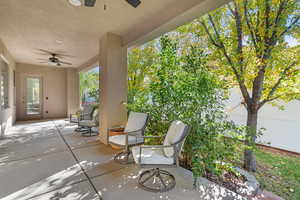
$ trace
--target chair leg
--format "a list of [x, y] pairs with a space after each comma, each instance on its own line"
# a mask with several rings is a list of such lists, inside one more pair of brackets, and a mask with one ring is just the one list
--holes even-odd
[[172, 174], [167, 171], [157, 168], [155, 169], [147, 170], [141, 173], [139, 177], [138, 183], [141, 188], [148, 191], [153, 192], [165, 192], [170, 190], [174, 188], [176, 184], [175, 178]]
[[94, 132], [92, 131], [92, 127], [87, 127], [87, 129], [82, 131], [81, 130], [82, 136], [90, 137], [93, 136], [97, 136], [98, 134], [98, 132]]
[[127, 150], [123, 151], [119, 153], [117, 153], [114, 157], [114, 159], [117, 163], [122, 164], [130, 164], [134, 162], [132, 158], [130, 158], [132, 154], [130, 150]]

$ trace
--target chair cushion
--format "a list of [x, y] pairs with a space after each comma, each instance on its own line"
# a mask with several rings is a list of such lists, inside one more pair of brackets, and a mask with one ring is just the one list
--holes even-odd
[[[125, 139], [126, 141], [126, 135], [116, 135], [114, 136], [110, 136], [109, 139], [109, 143], [111, 143], [122, 146], [125, 146], [126, 144]], [[137, 138], [138, 137], [132, 136], [128, 136], [128, 145], [140, 144], [144, 142], [143, 138]], [[136, 137], [137, 139], [136, 141]]]
[[92, 120], [82, 120], [79, 122], [79, 126], [85, 126], [92, 127], [96, 126], [96, 123]]
[[[139, 130], [143, 128], [147, 122], [148, 115], [146, 113], [130, 112], [126, 126], [124, 131], [127, 132]], [[142, 134], [141, 130], [140, 133], [136, 133], [140, 135]]]
[[140, 150], [141, 146], [136, 146], [131, 149], [133, 156], [134, 159], [137, 164], [157, 164], [170, 165], [174, 164], [174, 159], [169, 157], [166, 157], [164, 154], [162, 149], [143, 148], [141, 154], [141, 162], [139, 162], [140, 152]]
[[[186, 126], [183, 122], [177, 120], [172, 122], [170, 127], [169, 128], [163, 144], [166, 145], [171, 145], [179, 141], [182, 137], [184, 133]], [[173, 147], [166, 147], [168, 148], [164, 148], [164, 155], [168, 157], [172, 157], [174, 155], [174, 151]]]

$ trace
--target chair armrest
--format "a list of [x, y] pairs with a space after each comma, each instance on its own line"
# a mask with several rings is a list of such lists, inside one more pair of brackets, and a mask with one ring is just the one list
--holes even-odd
[[122, 126], [117, 126], [109, 128], [108, 127], [108, 131], [112, 131], [116, 129], [124, 129], [124, 127]]
[[149, 148], [154, 149], [158, 149], [169, 148], [170, 147], [175, 148], [176, 145], [141, 145], [140, 148], [144, 148], [145, 149]]
[[136, 138], [136, 142], [138, 138], [148, 139], [153, 138], [162, 138], [165, 136], [145, 136], [137, 135], [127, 134], [129, 135], [137, 137]]
[[166, 136], [138, 136], [136, 137], [143, 138], [162, 138]]
[[137, 135], [138, 132], [143, 131], [143, 127], [142, 129], [138, 129], [138, 130], [123, 132], [126, 134], [131, 136], [142, 137], [142, 136]]

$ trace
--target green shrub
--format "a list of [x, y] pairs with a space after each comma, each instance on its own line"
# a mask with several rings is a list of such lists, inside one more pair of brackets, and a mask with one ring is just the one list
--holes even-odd
[[[195, 178], [204, 175], [208, 172], [219, 175], [225, 170], [231, 169], [228, 164], [223, 164], [235, 159], [236, 149], [237, 148], [236, 141], [239, 137], [236, 137], [237, 129], [234, 124], [226, 120], [223, 103], [226, 98], [226, 89], [221, 81], [207, 69], [206, 59], [207, 55], [200, 49], [194, 46], [190, 47], [188, 52], [181, 52], [177, 47], [177, 41], [171, 40], [168, 36], [164, 36], [159, 40], [160, 52], [157, 64], [153, 73], [148, 87], [140, 91], [135, 97], [135, 101], [127, 106], [131, 110], [150, 113], [150, 121], [147, 129], [147, 133], [153, 135], [161, 135], [166, 133], [170, 123], [174, 120], [181, 120], [189, 125], [191, 129], [184, 148], [184, 156], [186, 165], [190, 167], [193, 172]], [[232, 139], [228, 139], [225, 135], [231, 134]]]

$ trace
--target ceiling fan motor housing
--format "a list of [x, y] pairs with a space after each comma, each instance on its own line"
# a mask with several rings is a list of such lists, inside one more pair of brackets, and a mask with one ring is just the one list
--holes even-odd
[[54, 56], [52, 57], [50, 57], [49, 60], [50, 62], [57, 63], [59, 62], [59, 59]]
[[139, 6], [141, 2], [140, 0], [126, 0], [127, 2], [135, 8]]
[[96, 0], [84, 0], [85, 6], [90, 7], [94, 7], [94, 6], [96, 2]]

